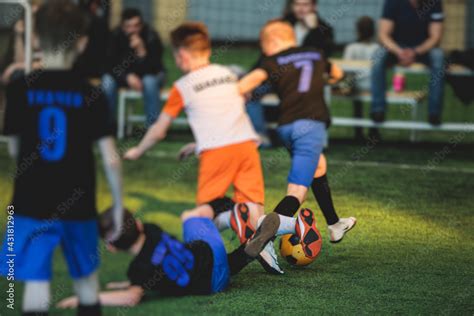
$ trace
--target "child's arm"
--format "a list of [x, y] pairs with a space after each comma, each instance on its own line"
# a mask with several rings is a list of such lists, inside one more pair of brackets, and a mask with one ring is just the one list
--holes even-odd
[[252, 91], [259, 86], [268, 79], [268, 75], [267, 72], [262, 69], [257, 68], [245, 76], [239, 81], [238, 86], [239, 92], [241, 95], [245, 95], [250, 92]]
[[334, 63], [330, 63], [329, 79], [328, 82], [330, 84], [335, 84], [339, 82], [344, 76], [344, 71], [338, 66]]
[[115, 240], [120, 233], [123, 216], [123, 198], [122, 185], [121, 164], [121, 160], [116, 147], [115, 140], [110, 136], [99, 139], [98, 143], [101, 154], [106, 175], [113, 198], [114, 212], [114, 231], [105, 239], [111, 240]]
[[128, 150], [124, 157], [125, 159], [132, 160], [137, 160], [149, 149], [158, 142], [164, 139], [173, 121], [184, 108], [184, 102], [178, 89], [174, 86], [170, 92], [168, 100], [163, 109], [158, 119], [147, 132], [139, 145]]
[[157, 143], [165, 138], [168, 130], [173, 122], [173, 117], [172, 117], [166, 113], [161, 113], [158, 119], [147, 132], [144, 137], [141, 141], [139, 145], [128, 150], [124, 156], [125, 159], [130, 160], [136, 160], [140, 158], [143, 154]]
[[[129, 306], [129, 307], [137, 305], [141, 300], [144, 294], [143, 288], [138, 286], [131, 286], [125, 290], [109, 291], [99, 293], [99, 301], [102, 306]], [[56, 307], [63, 309], [68, 309], [77, 308], [78, 304], [78, 299], [75, 295], [64, 299], [57, 303]]]
[[20, 141], [19, 136], [13, 135], [15, 136], [10, 136], [8, 139], [8, 150], [10, 157], [16, 160], [17, 160], [19, 153], [19, 143]]

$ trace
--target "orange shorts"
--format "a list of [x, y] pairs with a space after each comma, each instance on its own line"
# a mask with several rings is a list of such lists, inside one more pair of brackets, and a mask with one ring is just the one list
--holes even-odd
[[232, 184], [234, 188], [234, 195], [233, 199], [236, 203], [251, 202], [260, 204], [264, 204], [264, 183], [261, 163], [257, 145], [254, 141], [248, 141], [243, 143], [235, 144], [215, 149], [205, 151], [200, 154], [200, 162], [198, 180], [197, 205], [206, 203], [218, 198], [223, 198]]

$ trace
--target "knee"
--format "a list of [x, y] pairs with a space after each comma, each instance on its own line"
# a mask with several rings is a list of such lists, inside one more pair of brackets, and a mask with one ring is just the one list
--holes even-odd
[[145, 75], [142, 79], [142, 81], [144, 89], [149, 90], [157, 90], [159, 85], [159, 83], [158, 76], [152, 75]]
[[317, 178], [324, 176], [327, 172], [327, 161], [323, 153], [322, 155], [321, 153], [317, 169], [316, 170], [314, 177]]
[[382, 48], [377, 49], [373, 55], [371, 59], [372, 61], [372, 69], [381, 70], [385, 69], [385, 65], [388, 54], [388, 52], [385, 48], [381, 47]]
[[429, 52], [429, 56], [431, 63], [432, 67], [442, 67], [443, 63], [444, 65], [444, 60], [445, 56], [443, 50], [440, 48], [434, 48]]
[[102, 76], [102, 87], [104, 90], [105, 91], [112, 91], [116, 89], [117, 85], [116, 79], [112, 76], [110, 74], [106, 74]]

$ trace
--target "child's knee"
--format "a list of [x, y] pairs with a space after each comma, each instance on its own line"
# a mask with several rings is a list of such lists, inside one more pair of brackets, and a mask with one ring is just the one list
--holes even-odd
[[324, 176], [327, 172], [327, 161], [323, 153], [322, 155], [321, 153], [318, 165], [315, 173], [314, 178], [318, 178]]
[[188, 210], [184, 211], [181, 215], [181, 219], [183, 222], [191, 218], [199, 217], [203, 218], [201, 217], [212, 219], [214, 218], [214, 212], [211, 206], [207, 204], [205, 204], [194, 208], [196, 209]]

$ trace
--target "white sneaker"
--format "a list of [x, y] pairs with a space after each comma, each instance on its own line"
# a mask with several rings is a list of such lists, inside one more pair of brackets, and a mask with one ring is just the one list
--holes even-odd
[[328, 227], [330, 238], [330, 242], [335, 243], [337, 243], [341, 241], [346, 233], [354, 227], [356, 223], [356, 218], [352, 217], [348, 217], [350, 218], [340, 218], [338, 222], [332, 225], [329, 225]]
[[258, 259], [259, 262], [265, 270], [269, 273], [279, 275], [284, 274], [284, 272], [280, 267], [278, 262], [278, 258], [274, 248], [274, 243], [275, 242], [272, 241], [268, 242], [263, 251], [259, 254]]

